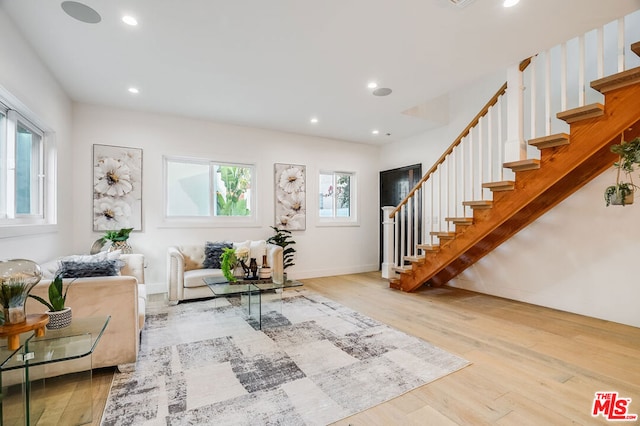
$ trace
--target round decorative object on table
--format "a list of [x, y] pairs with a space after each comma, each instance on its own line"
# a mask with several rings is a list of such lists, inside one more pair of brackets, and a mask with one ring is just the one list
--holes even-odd
[[60, 311], [47, 311], [46, 313], [49, 317], [49, 323], [45, 326], [49, 329], [60, 329], [66, 327], [70, 325], [72, 320], [72, 311], [70, 307], [67, 307]]
[[123, 254], [130, 254], [134, 253], [132, 248], [127, 241], [113, 241], [109, 249], [107, 250], [110, 252], [117, 250], [121, 250], [122, 255]]
[[261, 268], [260, 266], [259, 278], [262, 279], [267, 279], [271, 278], [271, 267], [267, 266], [262, 266]]
[[24, 323], [26, 321], [25, 304], [28, 294], [32, 289], [40, 280], [42, 275], [41, 270], [38, 264], [30, 260], [21, 259], [0, 260], [0, 305], [2, 309], [3, 324], [7, 325]]

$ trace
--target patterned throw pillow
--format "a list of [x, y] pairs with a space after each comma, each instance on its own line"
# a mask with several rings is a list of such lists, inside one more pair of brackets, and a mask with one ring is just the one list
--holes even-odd
[[60, 262], [60, 267], [57, 273], [62, 275], [63, 278], [77, 278], [90, 277], [115, 276], [119, 274], [120, 268], [125, 264], [119, 260], [101, 260], [103, 261], [89, 262], [63, 261]]
[[207, 242], [205, 245], [205, 259], [203, 263], [203, 268], [208, 269], [221, 269], [221, 260], [220, 258], [225, 248], [232, 248], [234, 243], [223, 241], [225, 242]]

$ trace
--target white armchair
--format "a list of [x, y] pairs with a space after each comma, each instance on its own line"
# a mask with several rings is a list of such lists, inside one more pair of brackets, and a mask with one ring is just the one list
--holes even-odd
[[[184, 300], [212, 297], [213, 293], [204, 283], [204, 277], [223, 277], [221, 269], [205, 269], [203, 265], [205, 258], [205, 244], [197, 245], [169, 246], [167, 257], [167, 276], [169, 301], [175, 303]], [[250, 247], [250, 257], [256, 258], [258, 265], [262, 266], [262, 255], [266, 253], [268, 265], [272, 268], [272, 278], [275, 283], [283, 283], [283, 247], [267, 243], [263, 240], [257, 241], [233, 242], [234, 247], [245, 246]]]

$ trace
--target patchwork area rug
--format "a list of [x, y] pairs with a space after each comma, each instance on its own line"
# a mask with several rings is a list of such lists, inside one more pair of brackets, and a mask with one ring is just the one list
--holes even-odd
[[300, 290], [266, 295], [271, 298], [263, 307], [262, 331], [246, 314], [239, 297], [184, 303], [174, 306], [155, 302], [148, 305], [146, 325], [142, 335], [141, 351], [135, 367], [116, 374], [102, 419], [102, 425], [192, 425], [196, 424], [237, 425], [325, 425], [372, 407], [453, 372], [469, 364], [466, 360], [376, 321], [310, 291]]

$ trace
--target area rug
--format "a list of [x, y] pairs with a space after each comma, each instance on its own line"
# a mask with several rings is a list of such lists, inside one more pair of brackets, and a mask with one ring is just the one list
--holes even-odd
[[307, 290], [289, 291], [279, 294], [268, 294], [262, 308], [262, 330], [258, 330], [256, 321], [248, 317], [239, 297], [192, 302], [169, 306], [164, 303], [152, 303], [148, 306], [138, 362], [115, 375], [102, 419], [102, 426], [121, 425], [326, 425], [384, 402], [464, 367], [469, 362], [419, 339], [406, 334]]

